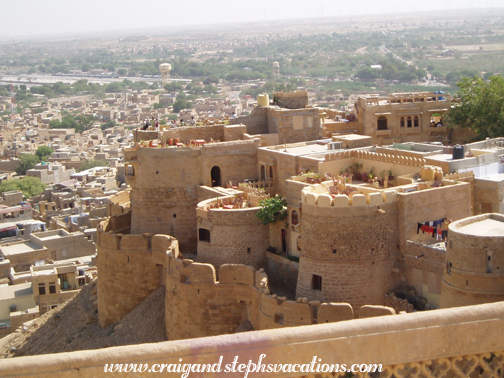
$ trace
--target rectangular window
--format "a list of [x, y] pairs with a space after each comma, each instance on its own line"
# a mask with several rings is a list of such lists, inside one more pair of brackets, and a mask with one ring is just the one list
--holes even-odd
[[311, 286], [312, 290], [317, 291], [321, 291], [322, 287], [322, 277], [318, 275], [312, 275], [312, 282]]
[[45, 295], [46, 293], [45, 284], [43, 283], [39, 283], [39, 288], [38, 286], [39, 291], [39, 295]]
[[49, 285], [49, 290], [50, 294], [55, 294], [56, 292], [56, 284], [54, 282], [50, 282]]
[[210, 242], [210, 232], [208, 229], [200, 228], [199, 231], [199, 241]]

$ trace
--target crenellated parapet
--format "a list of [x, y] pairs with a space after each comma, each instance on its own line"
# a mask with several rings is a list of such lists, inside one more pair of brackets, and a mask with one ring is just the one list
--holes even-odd
[[[257, 270], [252, 267], [243, 265], [222, 265], [217, 280], [214, 267], [209, 264], [196, 263], [191, 260], [176, 258], [169, 254], [166, 282], [166, 330], [170, 340], [209, 336], [234, 332], [242, 322], [249, 321], [254, 330], [259, 330], [342, 321], [354, 318], [352, 306], [347, 303], [323, 303], [319, 301], [310, 301], [306, 298], [299, 298], [295, 301], [272, 293], [268, 281], [268, 276], [262, 269]], [[390, 315], [395, 314], [393, 309], [381, 306], [366, 306], [364, 313], [370, 316]]]
[[421, 167], [426, 165], [426, 160], [422, 158], [416, 158], [404, 156], [397, 155], [393, 155], [362, 150], [344, 150], [325, 155], [325, 161], [331, 161], [343, 159], [348, 158], [357, 158], [364, 159], [372, 161], [383, 162], [393, 164], [397, 164], [416, 167]]
[[328, 189], [332, 184], [332, 182], [325, 182], [305, 187], [301, 192], [301, 201], [304, 207], [309, 206], [316, 206], [326, 208], [357, 207], [370, 205], [371, 206], [380, 206], [386, 203], [391, 203], [397, 201], [398, 195], [397, 190], [383, 190], [374, 192], [356, 187], [356, 192], [350, 192], [349, 195], [343, 194], [331, 195]]

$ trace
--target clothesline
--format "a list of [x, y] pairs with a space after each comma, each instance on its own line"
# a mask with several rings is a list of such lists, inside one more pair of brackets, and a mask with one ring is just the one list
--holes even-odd
[[430, 235], [437, 240], [444, 240], [448, 234], [448, 230], [442, 230], [441, 227], [446, 218], [442, 218], [444, 219], [432, 221], [420, 223], [417, 223], [417, 235], [421, 230], [423, 234], [426, 232]]

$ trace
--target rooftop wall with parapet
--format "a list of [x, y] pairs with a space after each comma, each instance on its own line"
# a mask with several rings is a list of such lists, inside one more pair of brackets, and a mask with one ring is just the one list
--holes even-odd
[[[354, 318], [352, 307], [346, 303], [332, 303], [310, 302], [305, 298], [299, 298], [295, 302], [271, 293], [266, 273], [261, 269], [257, 271], [253, 267], [242, 265], [222, 265], [219, 274], [219, 281], [217, 281], [214, 267], [209, 264], [196, 263], [191, 260], [181, 260], [169, 255], [166, 282], [166, 327], [168, 338], [174, 340], [219, 335], [234, 332], [242, 322], [248, 320], [255, 331], [259, 330], [342, 321]], [[378, 307], [369, 310], [371, 315], [395, 314], [394, 309]]]
[[[105, 364], [124, 367], [130, 364], [148, 364], [143, 373], [134, 373], [138, 377], [149, 377], [153, 375], [146, 370], [165, 364], [172, 367], [186, 363], [195, 363], [203, 365], [216, 365], [222, 356], [220, 372], [224, 376], [224, 367], [238, 357], [238, 363], [258, 362], [263, 354], [262, 364], [281, 364], [279, 369], [270, 373], [252, 373], [256, 377], [287, 377], [280, 367], [285, 366], [285, 370], [298, 364], [309, 364], [314, 355], [321, 359], [320, 365], [314, 364], [315, 368], [335, 363], [345, 364], [348, 369], [353, 364], [381, 364], [382, 372], [379, 376], [422, 376], [417, 372], [424, 371], [427, 376], [439, 373], [451, 376], [475, 377], [479, 376], [498, 377], [504, 354], [504, 339], [501, 331], [504, 327], [504, 302], [490, 304], [460, 308], [411, 313], [393, 317], [381, 317], [285, 329], [277, 329], [226, 335], [216, 338], [207, 338], [136, 345], [54, 354], [50, 356], [42, 355], [0, 360], [0, 376], [7, 378], [15, 377], [62, 378], [77, 373], [86, 376], [102, 376]], [[125, 373], [116, 371], [105, 374], [113, 378], [123, 377]], [[290, 372], [289, 377], [306, 377], [307, 372]], [[195, 376], [203, 376], [203, 373], [190, 373]], [[245, 373], [235, 373], [241, 377]]]
[[163, 140], [167, 140], [170, 138], [179, 138], [180, 142], [188, 144], [187, 142], [191, 140], [201, 139], [209, 142], [211, 138], [216, 141], [225, 141], [225, 136], [224, 129], [226, 125], [222, 124], [217, 125], [195, 126], [191, 126], [179, 127], [159, 132], [159, 137]]
[[165, 259], [167, 253], [171, 252], [174, 256], [178, 256], [178, 241], [170, 236], [147, 234], [138, 235], [109, 232], [105, 231], [110, 225], [110, 221], [104, 221], [97, 230], [97, 265], [100, 276], [98, 284], [98, 305], [100, 326], [105, 327], [119, 321], [145, 299], [151, 293], [163, 283]]

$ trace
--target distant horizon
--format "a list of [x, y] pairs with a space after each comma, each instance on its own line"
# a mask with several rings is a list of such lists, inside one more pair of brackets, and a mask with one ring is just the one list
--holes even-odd
[[[305, 3], [298, 0], [279, 0], [275, 3], [264, 3], [255, 7], [240, 9], [235, 3], [228, 0], [218, 0], [210, 3], [199, 0], [188, 0], [184, 4], [175, 4], [168, 8], [166, 4], [158, 0], [145, 0], [142, 8], [128, 6], [117, 0], [89, 0], [84, 8], [78, 4], [70, 3], [65, 0], [50, 0], [42, 5], [34, 0], [24, 0], [14, 3], [3, 4], [4, 11], [14, 16], [5, 18], [0, 25], [0, 39], [3, 43], [45, 39], [70, 39], [92, 37], [106, 37], [101, 35], [105, 33], [114, 36], [149, 33], [170, 33], [177, 31], [217, 28], [221, 27], [226, 29], [238, 24], [247, 24], [288, 22], [329, 19], [368, 17], [421, 14], [435, 11], [438, 18], [440, 12], [452, 13], [468, 11], [487, 12], [491, 10], [504, 10], [501, 0], [459, 0], [454, 8], [452, 4], [453, 0], [438, 1], [426, 0], [419, 4], [405, 4], [398, 0], [383, 0], [379, 2], [364, 0], [359, 9], [335, 4], [329, 0], [321, 0], [314, 2], [312, 7], [296, 6]], [[192, 14], [188, 14], [187, 8], [191, 8]]]

